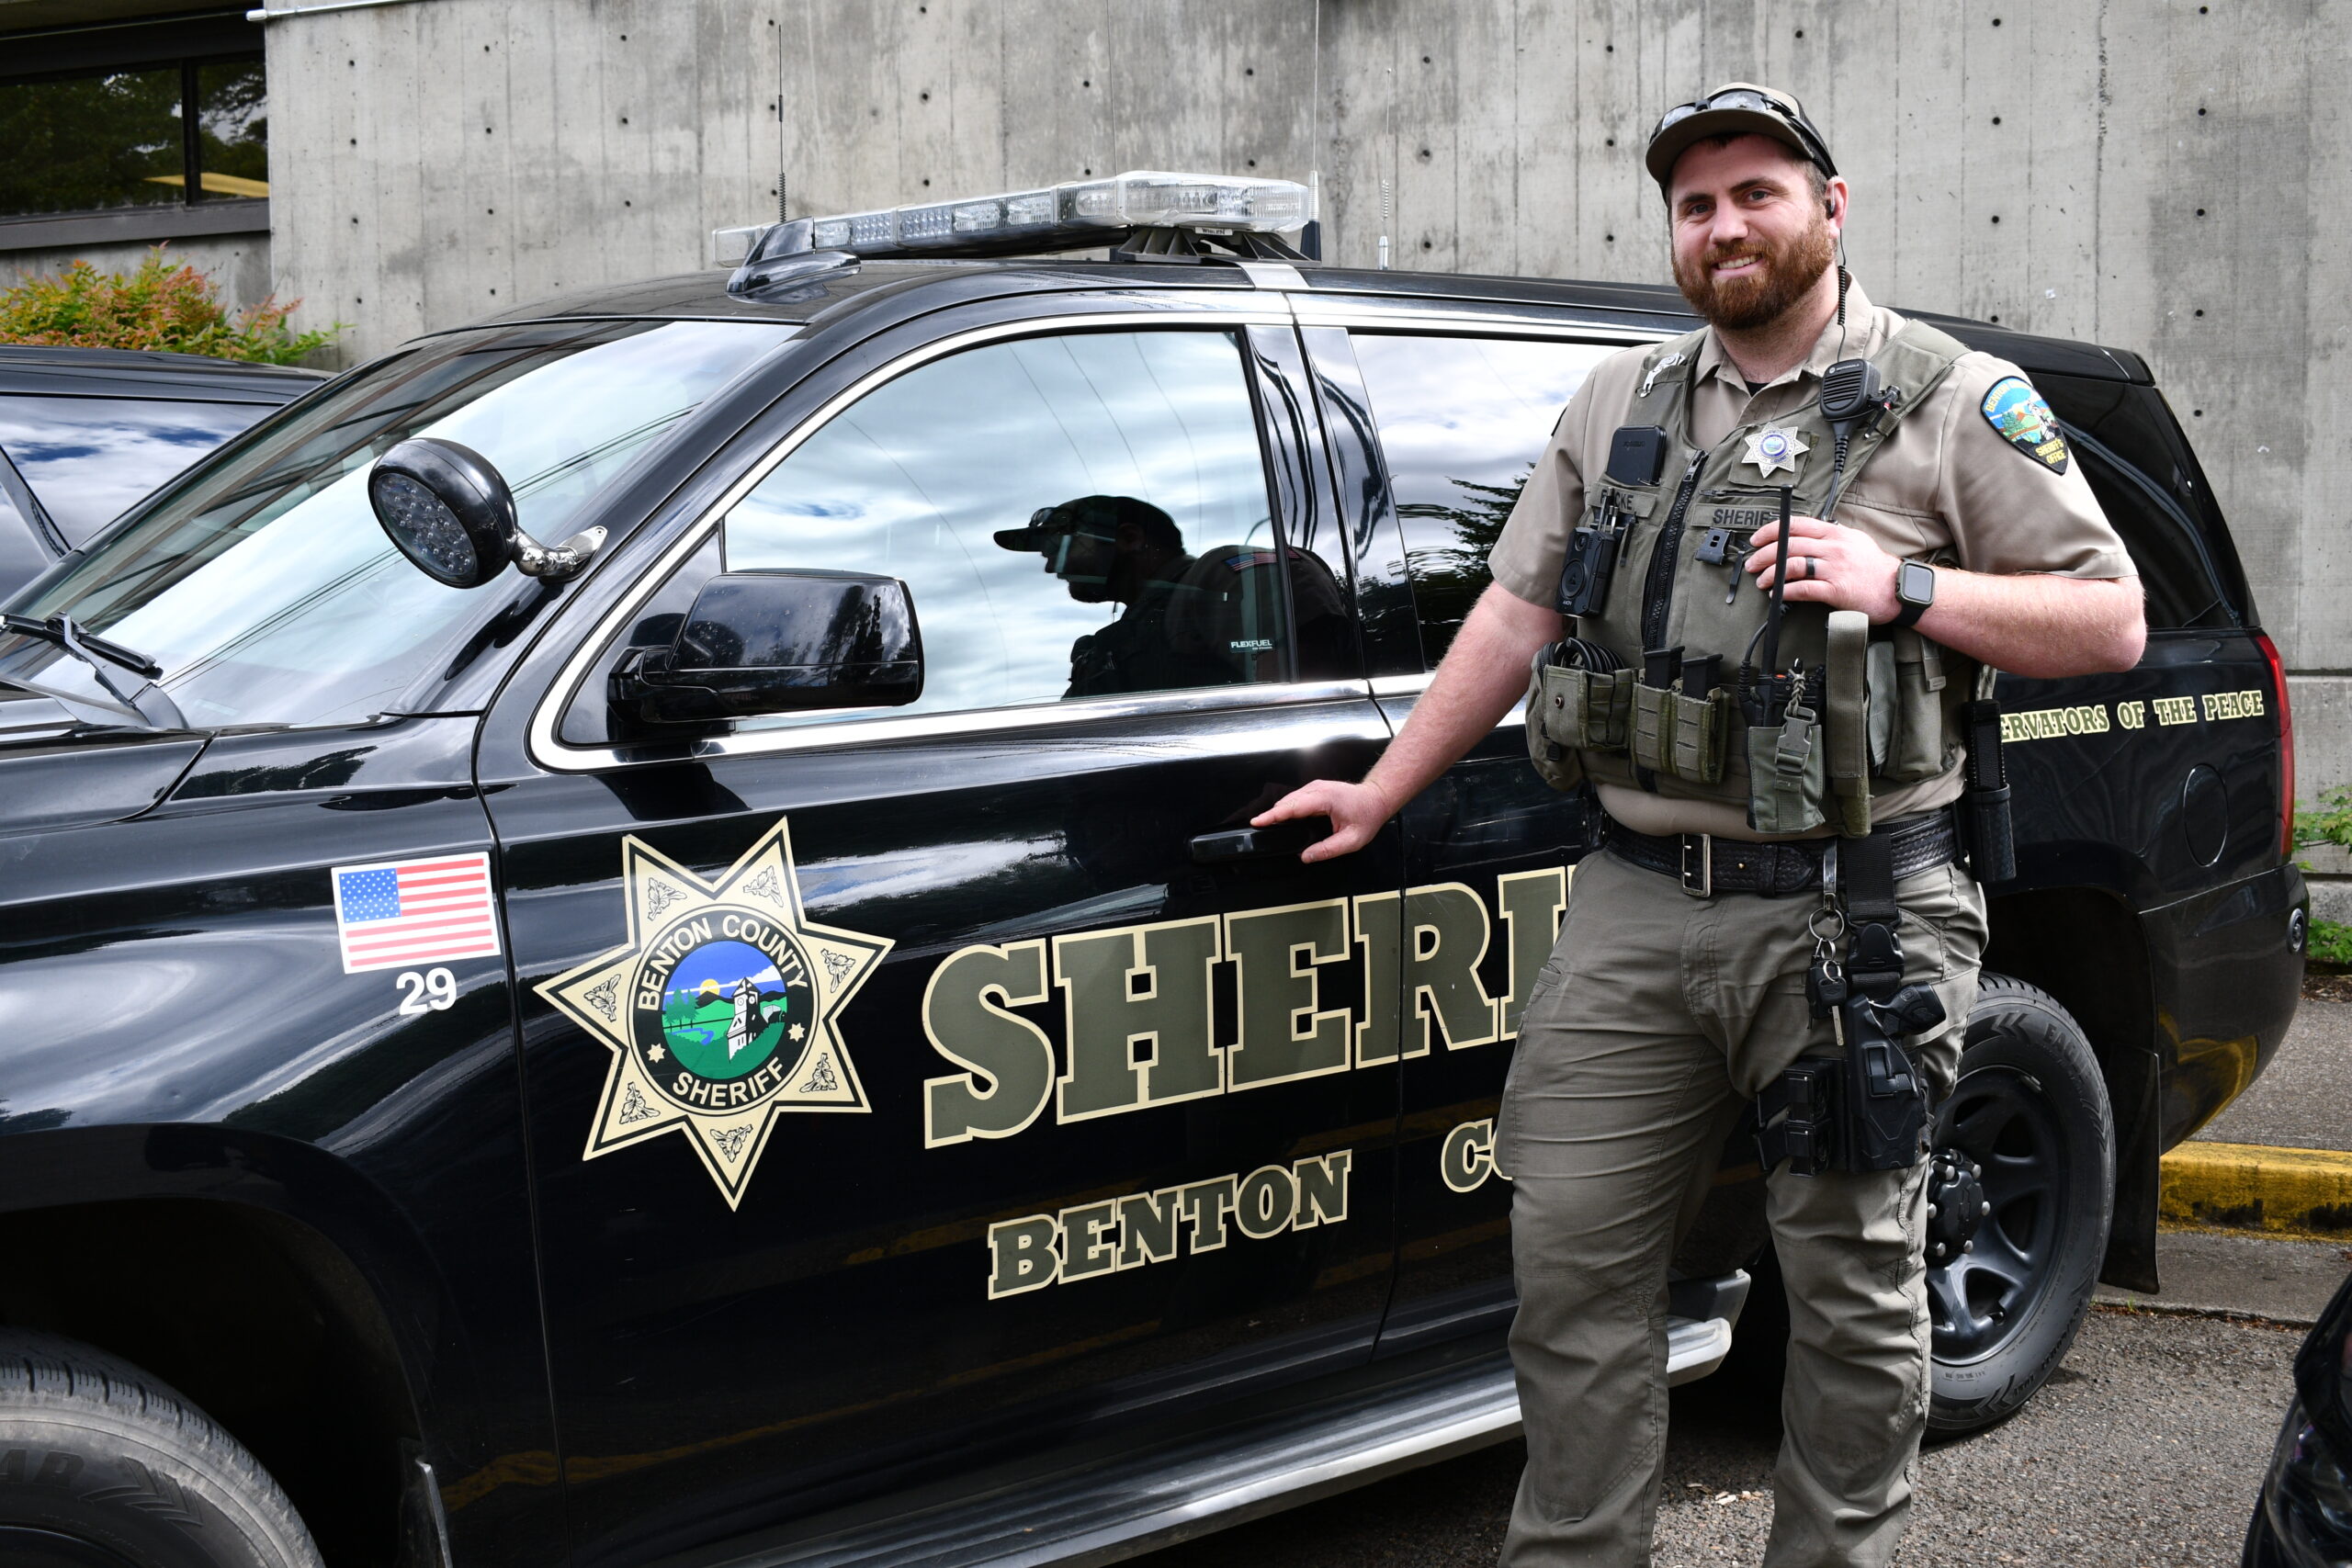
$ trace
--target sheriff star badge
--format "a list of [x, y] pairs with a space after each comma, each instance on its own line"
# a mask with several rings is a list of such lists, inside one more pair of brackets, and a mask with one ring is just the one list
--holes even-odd
[[628, 927], [625, 944], [536, 987], [540, 995], [612, 1052], [612, 1061], [583, 1158], [595, 1158], [676, 1129], [684, 1134], [732, 1208], [739, 1205], [777, 1117], [791, 1111], [868, 1111], [870, 1108], [838, 1029], [838, 1015], [893, 944], [886, 939], [815, 924], [802, 911], [786, 822], [781, 818], [721, 874], [708, 882], [633, 836], [624, 839], [622, 881]]

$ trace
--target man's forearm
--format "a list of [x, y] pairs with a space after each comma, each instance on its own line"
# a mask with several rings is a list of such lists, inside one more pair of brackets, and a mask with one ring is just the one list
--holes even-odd
[[2145, 645], [2141, 588], [2137, 579], [2091, 580], [2046, 575], [1989, 575], [1939, 568], [1935, 600], [1917, 625], [1919, 632], [1939, 643], [2012, 674], [2032, 677], [2055, 677], [2132, 668]]
[[1484, 592], [1400, 732], [1365, 779], [1386, 798], [1392, 810], [1399, 809], [1491, 732], [1526, 688], [1530, 660], [1537, 649], [1560, 637], [1564, 623], [1556, 612], [1526, 602], [1498, 586], [1490, 586]]
[[[2042, 574], [1989, 575], [1938, 567], [1934, 600], [1917, 626], [1920, 634], [1990, 666], [2018, 675], [2050, 678], [2132, 669], [2141, 658], [2145, 637], [2143, 594], [2137, 577], [2106, 580]], [[1900, 563], [1862, 531], [1799, 516], [1792, 522], [1786, 602], [1864, 611], [1875, 625], [1895, 619], [1903, 607], [1896, 594]], [[1757, 530], [1747, 570], [1765, 591], [1772, 589], [1780, 558], [1777, 523]]]

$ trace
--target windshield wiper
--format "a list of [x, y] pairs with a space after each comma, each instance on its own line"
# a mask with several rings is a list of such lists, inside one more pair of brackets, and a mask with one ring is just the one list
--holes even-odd
[[[26, 677], [0, 672], [0, 679], [56, 700], [76, 717], [90, 722], [107, 722], [127, 715], [155, 729], [184, 729], [189, 727], [176, 704], [154, 682], [164, 673], [162, 667], [147, 656], [84, 630], [62, 613], [43, 620], [0, 612], [0, 633], [22, 636], [57, 647], [86, 667], [119, 706], [118, 713], [94, 707], [83, 694], [59, 691]], [[125, 670], [144, 678], [140, 685], [129, 689], [115, 671]]]

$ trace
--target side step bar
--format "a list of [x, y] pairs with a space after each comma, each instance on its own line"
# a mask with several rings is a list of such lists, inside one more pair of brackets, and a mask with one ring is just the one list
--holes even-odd
[[[721, 1559], [731, 1568], [1022, 1568], [1043, 1564], [1089, 1565], [1110, 1563], [1510, 1439], [1520, 1433], [1520, 1409], [1508, 1356], [1492, 1354], [1396, 1383], [1297, 1409], [1258, 1425], [1213, 1432], [1168, 1448], [1139, 1452], [747, 1556]], [[1686, 1382], [1715, 1370], [1731, 1347], [1730, 1319], [1668, 1318], [1668, 1382]]]

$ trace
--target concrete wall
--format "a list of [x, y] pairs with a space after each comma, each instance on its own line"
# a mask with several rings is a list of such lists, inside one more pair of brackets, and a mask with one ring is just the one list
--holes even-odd
[[[2352, 670], [2352, 615], [2344, 606], [2352, 504], [2352, 118], [2342, 107], [2352, 0], [419, 0], [274, 23], [269, 30], [277, 287], [312, 313], [357, 322], [356, 355], [544, 294], [701, 264], [706, 231], [769, 215], [777, 169], [789, 169], [796, 212], [846, 209], [1151, 165], [1323, 175], [1332, 259], [1370, 265], [1388, 180], [1398, 265], [1656, 281], [1666, 276], [1662, 209], [1637, 165], [1643, 137], [1663, 107], [1730, 77], [1771, 81], [1805, 99], [1854, 184], [1851, 263], [1876, 298], [2138, 348], [2154, 366], [2229, 511], [2263, 615], [2293, 667], [2325, 678]], [[2303, 731], [2305, 784], [2352, 779], [2352, 685], [2314, 687]]]
[[[173, 260], [194, 265], [214, 281], [224, 302], [233, 312], [261, 301], [272, 292], [272, 266], [268, 236], [254, 235], [190, 238], [171, 242], [166, 253]], [[26, 250], [0, 254], [0, 286], [11, 285], [22, 276], [54, 274], [74, 259], [86, 260], [102, 271], [126, 271], [137, 266], [152, 247], [147, 242], [45, 250]], [[333, 320], [326, 312], [304, 312], [310, 320]]]

